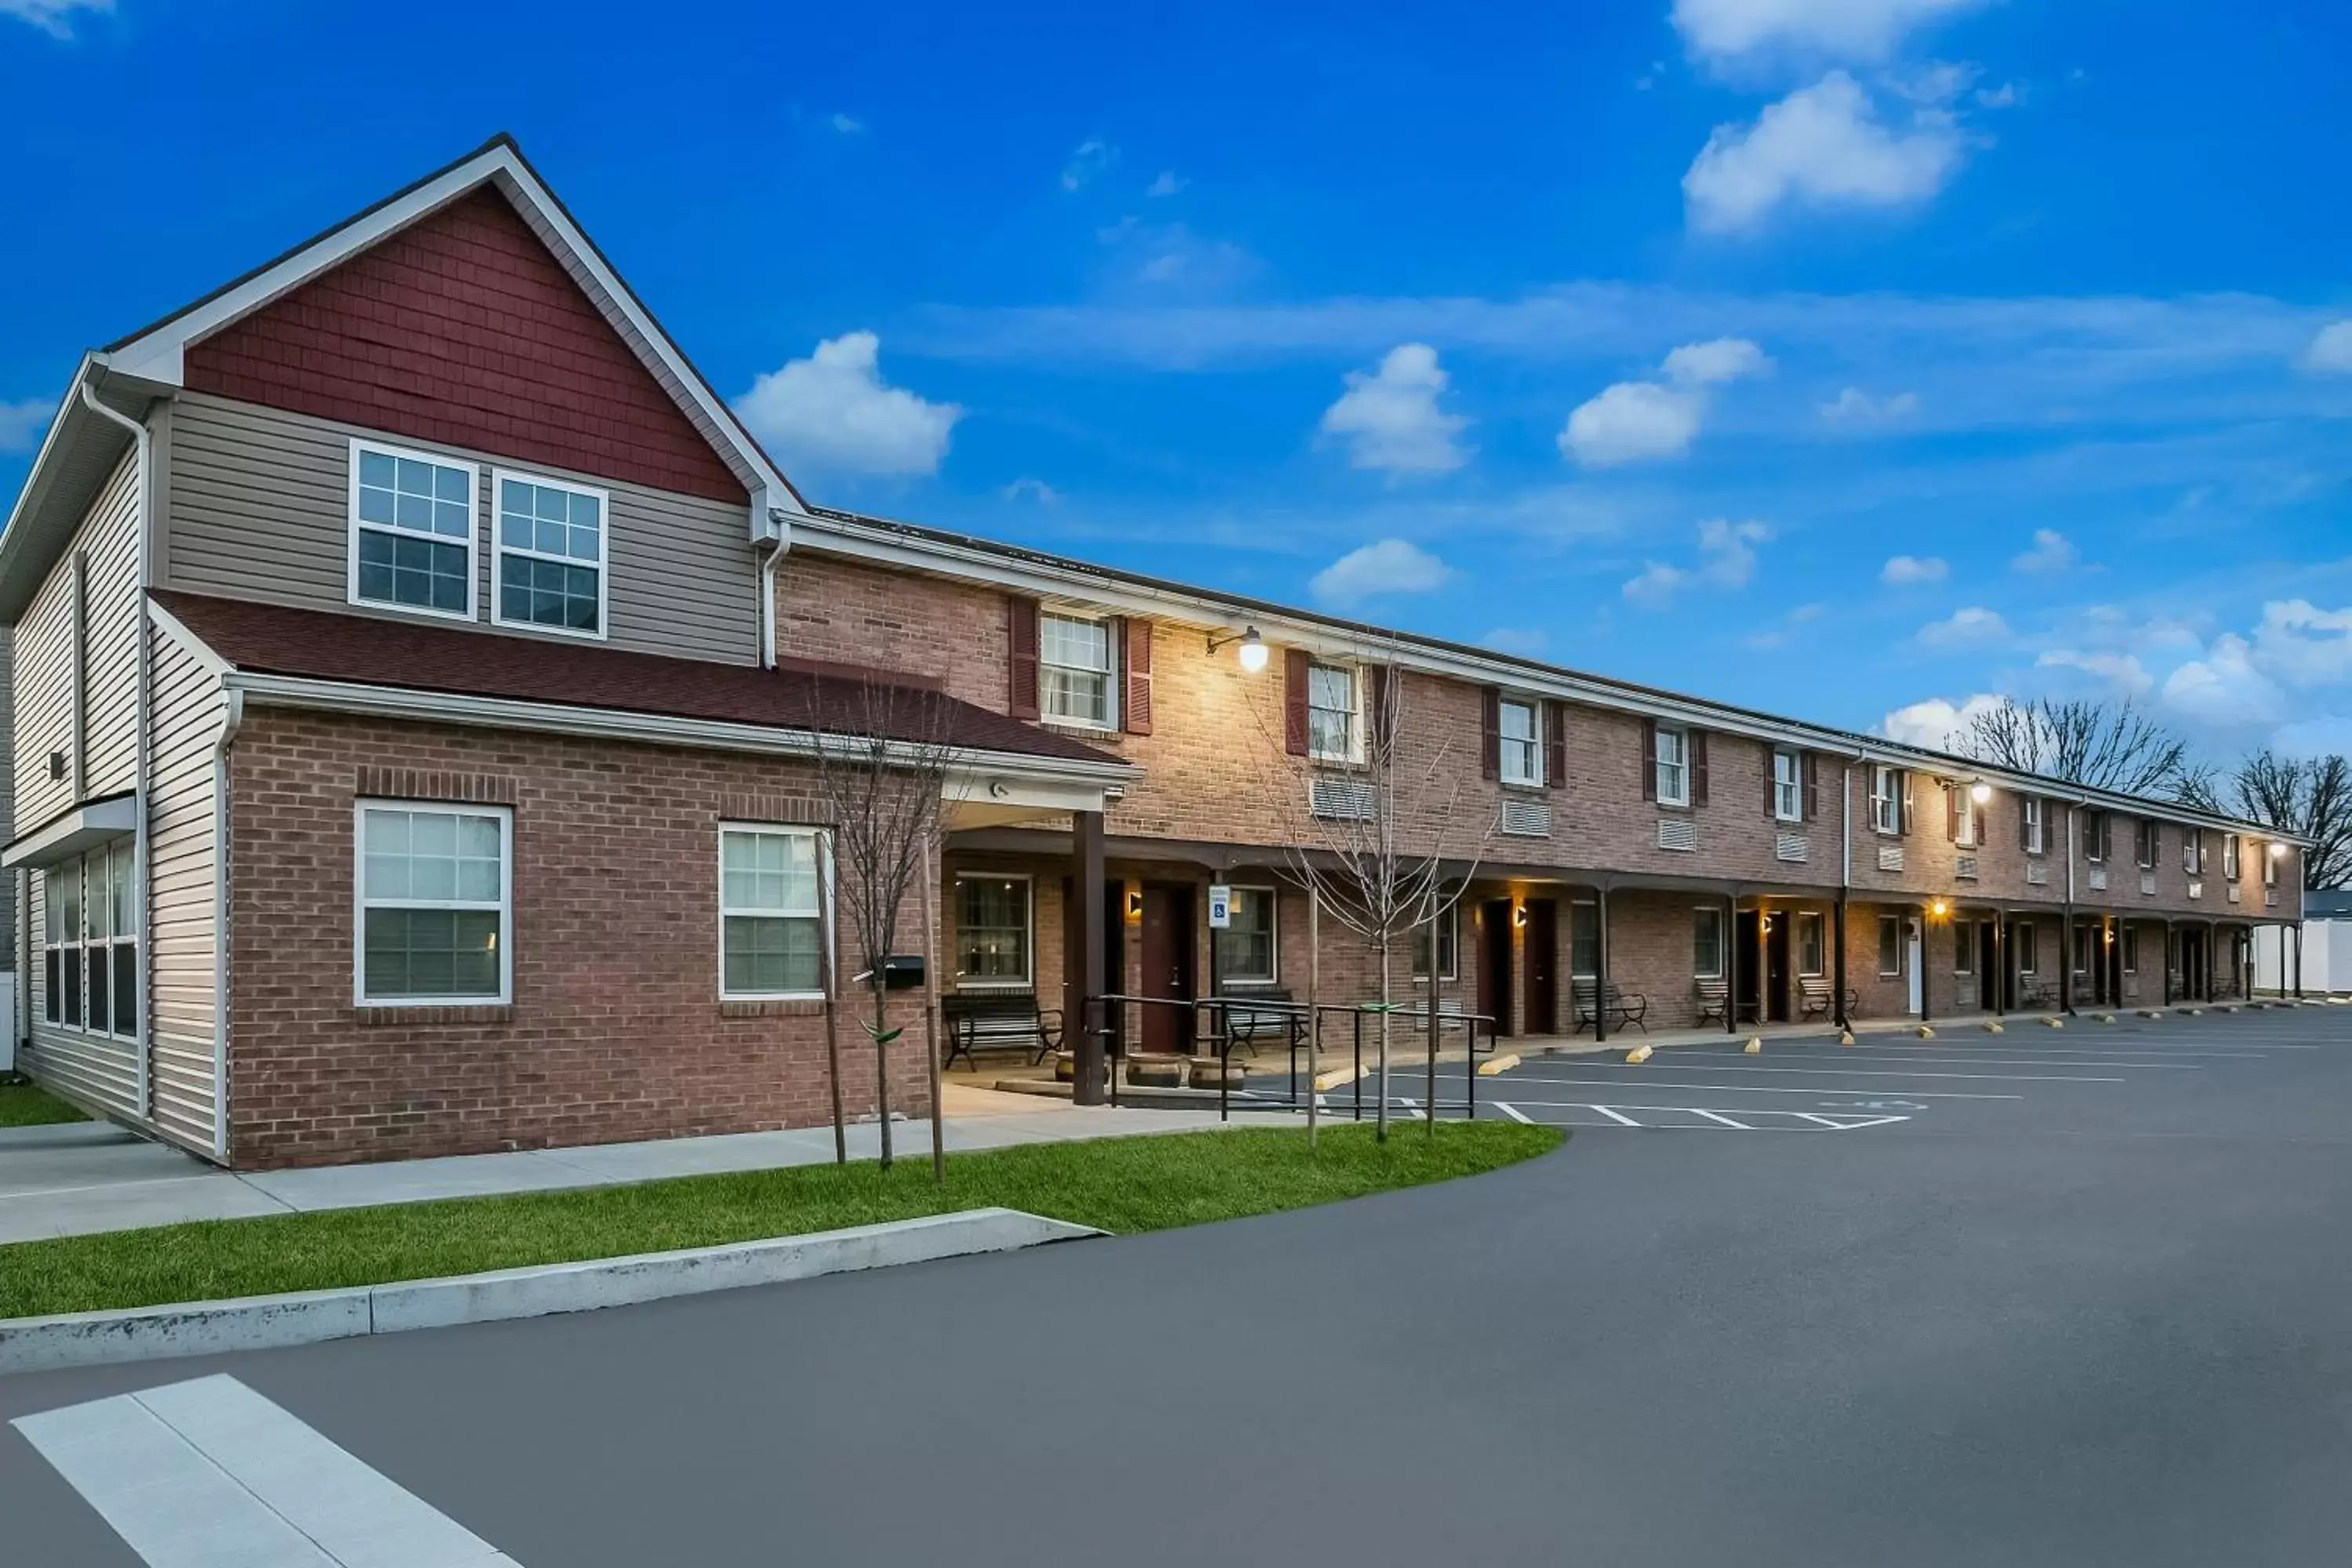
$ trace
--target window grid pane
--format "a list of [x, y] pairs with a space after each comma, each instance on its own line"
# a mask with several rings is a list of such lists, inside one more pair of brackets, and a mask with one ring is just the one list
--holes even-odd
[[1029, 884], [1023, 879], [1004, 878], [969, 877], [958, 879], [957, 967], [960, 982], [987, 984], [1025, 984], [1029, 978]]
[[1344, 759], [1353, 755], [1355, 681], [1351, 669], [1318, 665], [1309, 667], [1308, 682], [1309, 752], [1317, 757]]
[[500, 956], [505, 912], [503, 847], [504, 818], [478, 814], [367, 807], [361, 821], [362, 992], [369, 1001], [429, 998], [495, 999], [504, 992]]
[[1272, 982], [1276, 977], [1276, 962], [1273, 891], [1265, 889], [1233, 889], [1230, 928], [1216, 932], [1219, 979], [1227, 982]]
[[1537, 737], [1536, 710], [1532, 704], [1505, 701], [1499, 707], [1501, 778], [1507, 783], [1533, 784], [1540, 782], [1539, 745]]

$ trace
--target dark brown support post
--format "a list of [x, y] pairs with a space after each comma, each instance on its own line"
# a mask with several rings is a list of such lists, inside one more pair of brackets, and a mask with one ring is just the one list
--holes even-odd
[[[1605, 881], [1596, 886], [1596, 942], [1594, 1035], [1596, 1045], [1607, 1041], [1607, 1011], [1604, 1004], [1610, 970], [1609, 954], [1609, 889]], [[1573, 904], [1570, 909], [1570, 967], [1573, 972]], [[1570, 973], [1571, 1015], [1573, 1010], [1574, 975]]]
[[1727, 984], [1726, 1033], [1735, 1036], [1738, 1032], [1739, 971], [1737, 919], [1737, 889], [1727, 896], [1723, 947]]
[[[1077, 928], [1079, 952], [1075, 957], [1075, 972], [1081, 979], [1080, 1016], [1065, 1023], [1077, 1031], [1073, 1045], [1073, 1101], [1080, 1106], [1103, 1103], [1104, 1044], [1102, 1000], [1108, 990], [1104, 970], [1106, 931], [1104, 821], [1100, 811], [1073, 814], [1073, 871], [1079, 910]], [[1066, 966], [1074, 961], [1066, 954]]]
[[1932, 979], [1934, 969], [1932, 955], [1932, 921], [1927, 906], [1920, 907], [1921, 941], [1917, 976], [1921, 996], [1919, 1021], [1923, 1025], [1929, 1024], [1932, 1014]]
[[1849, 889], [1841, 884], [1833, 910], [1833, 954], [1832, 964], [1833, 1016], [1837, 1026], [1843, 1031], [1850, 1028], [1851, 1023], [1846, 1005], [1847, 976], [1846, 938]]
[[2005, 998], [2009, 984], [2008, 963], [2008, 949], [2003, 911], [1996, 905], [1992, 913], [1993, 952], [1993, 974], [1990, 977], [1992, 984], [1992, 1013], [1997, 1020], [2003, 1016]]
[[2172, 981], [2174, 959], [2174, 931], [2172, 920], [2168, 916], [2163, 921], [2162, 984], [2162, 1001], [2164, 1005], [2170, 1006], [2175, 999]]
[[2302, 924], [2298, 921], [2293, 924], [2294, 939], [2294, 997], [2298, 1002], [2304, 999], [2304, 948]]

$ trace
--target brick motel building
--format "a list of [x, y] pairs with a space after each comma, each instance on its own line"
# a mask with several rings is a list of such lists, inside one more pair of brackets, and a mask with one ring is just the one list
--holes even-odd
[[[1644, 998], [1648, 1028], [2123, 1005], [2245, 994], [2254, 927], [2300, 916], [2301, 845], [2251, 825], [1563, 668], [812, 504], [779, 472], [510, 142], [500, 139], [82, 362], [0, 536], [0, 625], [5, 625], [17, 1067], [76, 1104], [236, 1168], [326, 1163], [811, 1125], [830, 1114], [824, 1036], [829, 820], [814, 759], [879, 681], [903, 688], [901, 742], [950, 744], [932, 933], [908, 900], [899, 951], [937, 952], [943, 1005], [959, 1014], [1099, 1020], [1127, 1055], [1183, 1056], [1199, 1026], [1187, 1007], [1089, 998], [1305, 997], [1309, 942], [1296, 857], [1370, 811], [1391, 811], [1408, 847], [1454, 845], [1460, 904], [1396, 960], [1396, 980], [1521, 1037], [1590, 1029], [1596, 994]], [[1377, 994], [1371, 955], [1328, 919], [1313, 990], [1333, 1003]], [[928, 1110], [920, 1029], [893, 1047], [891, 1108]], [[876, 1108], [863, 1053], [842, 1087], [853, 1114]], [[1211, 929], [1210, 887], [1231, 889], [1230, 923]]]

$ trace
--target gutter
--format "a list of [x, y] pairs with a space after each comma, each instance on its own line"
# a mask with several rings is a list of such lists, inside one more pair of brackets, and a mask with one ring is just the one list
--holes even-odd
[[215, 974], [214, 998], [215, 1153], [226, 1164], [229, 1140], [230, 948], [230, 877], [232, 863], [232, 818], [229, 788], [230, 749], [242, 725], [245, 702], [244, 693], [223, 685], [223, 726], [214, 746], [213, 775], [215, 866], [214, 930]]

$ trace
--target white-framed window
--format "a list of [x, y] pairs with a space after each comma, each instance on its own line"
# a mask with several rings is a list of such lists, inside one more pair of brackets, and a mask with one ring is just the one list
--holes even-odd
[[[1449, 905], [1438, 921], [1438, 953], [1440, 980], [1451, 981], [1457, 977], [1459, 921], [1458, 906]], [[1412, 939], [1412, 979], [1425, 982], [1429, 978], [1430, 947], [1430, 928], [1426, 922], [1414, 926]]]
[[1955, 842], [1963, 847], [1974, 847], [1978, 842], [1978, 810], [1971, 787], [1966, 784], [1956, 783], [1950, 785], [1954, 805]]
[[1902, 770], [1887, 764], [1874, 765], [1871, 777], [1871, 809], [1873, 827], [1881, 834], [1899, 834], [1903, 829], [1902, 795], [1905, 776]]
[[2184, 871], [2190, 876], [2201, 875], [2205, 868], [2204, 834], [2202, 828], [2185, 828], [2183, 832], [2182, 858]]
[[2137, 927], [2126, 924], [2122, 927], [2121, 939], [2121, 965], [2124, 973], [2135, 974], [2138, 972], [2138, 946]]
[[128, 836], [44, 869], [44, 1017], [47, 1023], [92, 1034], [136, 1039], [141, 1026], [140, 967], [136, 923], [135, 839]]
[[354, 439], [350, 444], [350, 529], [347, 597], [351, 604], [383, 606], [456, 619], [475, 619], [478, 533], [474, 511], [478, 468], [471, 463]]
[[492, 619], [496, 624], [602, 639], [607, 635], [609, 524], [609, 494], [603, 489], [499, 468], [492, 474], [496, 566]]
[[1878, 918], [1878, 973], [1883, 977], [1899, 976], [1904, 973], [1904, 956], [1906, 947], [1903, 917], [1887, 913]]
[[2026, 796], [2023, 802], [2023, 833], [2026, 853], [2032, 855], [2042, 855], [2045, 851], [2045, 800], [2037, 796]]
[[1040, 614], [1040, 712], [1045, 721], [1104, 730], [1116, 729], [1118, 721], [1112, 620], [1048, 609]]
[[1822, 913], [1815, 910], [1797, 912], [1795, 930], [1799, 974], [1805, 977], [1819, 977], [1825, 973], [1826, 956], [1825, 921]]
[[1597, 977], [1600, 961], [1600, 925], [1597, 900], [1575, 900], [1570, 905], [1570, 970], [1572, 978], [1587, 979]]
[[2033, 975], [2038, 970], [2038, 926], [2029, 922], [2015, 925], [2011, 931], [2015, 966], [2020, 975]]
[[960, 989], [1027, 989], [1033, 984], [1034, 904], [1032, 879], [1026, 875], [975, 872], [959, 874], [956, 879], [956, 983]]
[[820, 879], [829, 870], [820, 833], [816, 828], [747, 824], [721, 824], [719, 836], [719, 994], [723, 1001], [814, 998], [824, 996], [825, 937]]
[[2227, 881], [2234, 883], [2239, 879], [2241, 873], [2241, 835], [2230, 834], [2223, 837], [2224, 878]]
[[1773, 814], [1776, 819], [1785, 822], [1798, 822], [1803, 817], [1802, 756], [1794, 751], [1775, 748], [1771, 754]]
[[1358, 679], [1354, 668], [1313, 662], [1307, 672], [1307, 734], [1309, 756], [1318, 761], [1350, 762], [1360, 760], [1360, 727], [1358, 722]]
[[1659, 805], [1686, 806], [1690, 801], [1690, 742], [1687, 731], [1660, 727], [1655, 731], [1655, 753], [1654, 757], [1655, 795]]
[[2084, 818], [2085, 859], [2092, 862], [2104, 863], [2112, 852], [2113, 815], [2105, 810], [2086, 812]]
[[511, 810], [504, 806], [362, 799], [355, 806], [356, 923], [354, 992], [358, 1005], [398, 1006], [495, 1005], [512, 1000]]
[[1544, 783], [1538, 706], [1531, 701], [1505, 698], [1498, 704], [1499, 735], [1499, 773], [1502, 784], [1537, 787]]
[[2156, 822], [2143, 819], [2136, 825], [2135, 842], [2136, 862], [2142, 869], [2153, 869], [2158, 863], [2160, 851], [2160, 827]]
[[1965, 920], [1957, 920], [1952, 922], [1956, 939], [1954, 973], [1966, 975], [1973, 973], [1975, 965], [1976, 934], [1974, 923]]
[[1235, 886], [1231, 889], [1230, 926], [1214, 932], [1219, 982], [1227, 984], [1272, 984], [1278, 977], [1277, 897], [1273, 887]]
[[1721, 978], [1724, 974], [1725, 948], [1722, 909], [1710, 905], [1700, 905], [1693, 910], [1693, 973], [1695, 978], [1707, 979]]
[[2263, 882], [2265, 889], [2278, 886], [2280, 863], [2285, 857], [2277, 851], [2279, 847], [2275, 842], [2265, 842], [2261, 858], [2263, 866]]

